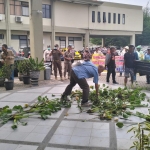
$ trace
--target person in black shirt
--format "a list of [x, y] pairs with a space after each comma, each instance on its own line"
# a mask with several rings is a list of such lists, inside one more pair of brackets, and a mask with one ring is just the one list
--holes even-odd
[[110, 53], [107, 53], [106, 56], [105, 62], [105, 66], [107, 66], [107, 73], [106, 82], [110, 83], [109, 82], [109, 80], [111, 73], [112, 75], [112, 79], [114, 84], [118, 84], [115, 79], [116, 74], [115, 70], [116, 66], [115, 61], [115, 56], [114, 51], [115, 53], [115, 47], [111, 47], [110, 49]]
[[134, 52], [134, 46], [132, 45], [129, 46], [129, 50], [126, 54], [125, 52], [124, 58], [124, 62], [125, 74], [125, 78], [124, 83], [126, 87], [126, 85], [130, 74], [131, 78], [131, 82], [133, 85], [134, 77], [134, 69], [135, 65], [136, 55]]

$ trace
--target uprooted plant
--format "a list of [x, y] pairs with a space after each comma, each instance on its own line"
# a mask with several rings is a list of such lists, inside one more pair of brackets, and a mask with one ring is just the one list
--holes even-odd
[[7, 106], [0, 108], [0, 119], [1, 123], [5, 124], [9, 121], [11, 120], [15, 122], [14, 123], [12, 126], [13, 129], [17, 128], [17, 127], [19, 123], [26, 127], [27, 123], [28, 122], [23, 122], [22, 119], [27, 118], [31, 117], [29, 116], [37, 115], [37, 114], [41, 116], [41, 118], [45, 120], [49, 118], [47, 117], [54, 113], [58, 111], [62, 109], [60, 108], [67, 108], [71, 107], [71, 103], [69, 102], [60, 101], [59, 99], [50, 100], [46, 97], [43, 97], [39, 96], [38, 99], [38, 101], [32, 105], [31, 106], [27, 104], [26, 103], [24, 107], [20, 106], [22, 105], [16, 106], [15, 105], [12, 109]]

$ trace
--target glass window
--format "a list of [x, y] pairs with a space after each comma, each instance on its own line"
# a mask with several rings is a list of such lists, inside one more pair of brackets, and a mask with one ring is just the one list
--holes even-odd
[[51, 18], [51, 5], [43, 4], [42, 7], [43, 14], [43, 18]]
[[113, 13], [113, 22], [115, 25], [116, 21], [116, 13]]
[[20, 39], [19, 38], [19, 35], [11, 35], [11, 39], [16, 40]]
[[28, 47], [28, 43], [27, 36], [25, 35], [21, 35], [20, 34], [19, 39], [20, 48]]
[[16, 0], [11, 0], [10, 3], [10, 15], [12, 15], [21, 16], [22, 15], [21, 10], [21, 2]]
[[74, 41], [82, 41], [82, 37], [74, 37]]
[[21, 3], [22, 9], [22, 15], [25, 16], [29, 16], [29, 3], [27, 2], [23, 2]]
[[2, 34], [0, 34], [0, 39], [4, 39], [4, 35]]
[[0, 0], [0, 14], [4, 14], [4, 0]]
[[95, 11], [92, 11], [92, 22], [95, 22]]
[[101, 22], [100, 13], [99, 11], [98, 13], [98, 23], [100, 23]]
[[60, 41], [60, 48], [66, 48], [66, 41]]
[[108, 23], [111, 23], [111, 13], [108, 13]]
[[103, 23], [106, 23], [106, 12], [103, 12]]
[[118, 14], [118, 24], [120, 24], [120, 14]]
[[123, 14], [122, 23], [125, 24], [125, 14]]

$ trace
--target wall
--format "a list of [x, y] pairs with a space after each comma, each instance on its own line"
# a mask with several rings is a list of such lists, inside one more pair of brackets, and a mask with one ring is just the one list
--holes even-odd
[[3, 46], [1, 45], [6, 44], [6, 32], [1, 30], [0, 29], [0, 34], [3, 34], [4, 35], [4, 39], [0, 39], [0, 46]]
[[51, 44], [51, 34], [49, 33], [43, 33], [43, 50], [45, 50], [49, 44], [50, 46]]

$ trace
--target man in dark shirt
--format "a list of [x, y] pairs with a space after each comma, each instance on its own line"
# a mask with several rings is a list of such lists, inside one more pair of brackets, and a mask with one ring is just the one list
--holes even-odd
[[114, 51], [115, 53], [115, 47], [111, 47], [110, 49], [110, 53], [107, 53], [105, 63], [105, 67], [106, 65], [108, 70], [107, 71], [106, 83], [107, 81], [109, 84], [109, 80], [111, 73], [112, 75], [112, 79], [114, 84], [118, 84], [115, 79], [116, 74], [115, 70], [116, 66], [115, 61], [115, 56]]
[[124, 60], [125, 74], [125, 78], [124, 83], [126, 87], [127, 81], [128, 77], [129, 79], [129, 73], [131, 77], [131, 82], [133, 85], [134, 77], [134, 73], [135, 61], [137, 58], [135, 57], [137, 57], [135, 53], [134, 52], [134, 46], [132, 45], [129, 46], [129, 50], [124, 56]]

